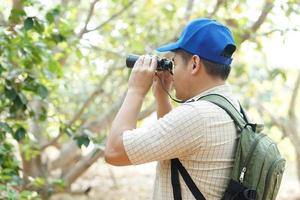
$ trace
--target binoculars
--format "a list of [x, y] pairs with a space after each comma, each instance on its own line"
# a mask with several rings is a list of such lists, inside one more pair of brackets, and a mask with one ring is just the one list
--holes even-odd
[[[156, 70], [161, 71], [169, 71], [172, 75], [173, 73], [173, 62], [171, 60], [164, 58], [158, 58], [157, 62], [157, 66]], [[140, 55], [129, 54], [126, 59], [126, 66], [129, 68], [133, 68], [134, 65], [137, 60], [138, 60], [139, 56]]]

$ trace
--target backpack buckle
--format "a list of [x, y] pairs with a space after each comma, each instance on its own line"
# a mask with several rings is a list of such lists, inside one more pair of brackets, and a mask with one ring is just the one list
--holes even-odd
[[251, 128], [253, 132], [255, 132], [259, 133], [263, 130], [264, 126], [263, 124], [258, 124], [254, 123], [256, 124], [252, 123], [248, 123], [243, 127], [246, 128], [247, 126], [251, 126], [249, 127]]

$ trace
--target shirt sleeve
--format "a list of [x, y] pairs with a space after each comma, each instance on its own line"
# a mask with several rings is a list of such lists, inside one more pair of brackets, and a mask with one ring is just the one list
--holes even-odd
[[128, 157], [132, 164], [140, 164], [153, 161], [158, 161], [183, 157], [188, 155], [201, 146], [203, 134], [203, 130], [205, 127], [205, 113], [201, 112], [201, 108], [194, 106], [191, 104], [184, 104], [172, 110], [162, 118], [146, 126], [132, 130], [128, 130], [123, 133], [123, 143]]

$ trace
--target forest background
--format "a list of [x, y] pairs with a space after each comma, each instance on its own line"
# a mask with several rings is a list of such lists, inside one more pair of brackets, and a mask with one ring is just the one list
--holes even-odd
[[[104, 143], [112, 120], [121, 104], [127, 89], [127, 82], [130, 72], [125, 66], [126, 55], [130, 53], [141, 54], [156, 54], [155, 48], [161, 45], [177, 39], [186, 23], [194, 18], [203, 17], [213, 18], [227, 25], [233, 32], [237, 45], [237, 51], [234, 55], [232, 74], [228, 81], [254, 121], [265, 123], [265, 132], [277, 142], [281, 152], [288, 162], [279, 197], [289, 199], [299, 194], [300, 168], [300, 133], [299, 104], [300, 68], [298, 51], [300, 43], [300, 0], [217, 0], [213, 1], [185, 0], [180, 1], [162, 0], [94, 0], [90, 1], [70, 0], [0, 0], [0, 169], [0, 199], [63, 199], [67, 198], [90, 199], [150, 199], [155, 167], [153, 163], [136, 167], [114, 168], [104, 163], [103, 158]], [[147, 122], [155, 116], [155, 107], [153, 96], [148, 94], [139, 117], [139, 124]]]

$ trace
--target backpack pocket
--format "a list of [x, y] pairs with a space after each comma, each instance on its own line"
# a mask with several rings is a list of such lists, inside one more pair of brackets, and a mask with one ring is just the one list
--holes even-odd
[[283, 174], [285, 166], [285, 159], [281, 158], [279, 158], [273, 162], [268, 171], [268, 173], [265, 182], [265, 186], [262, 200], [273, 200], [275, 199], [279, 189]]

